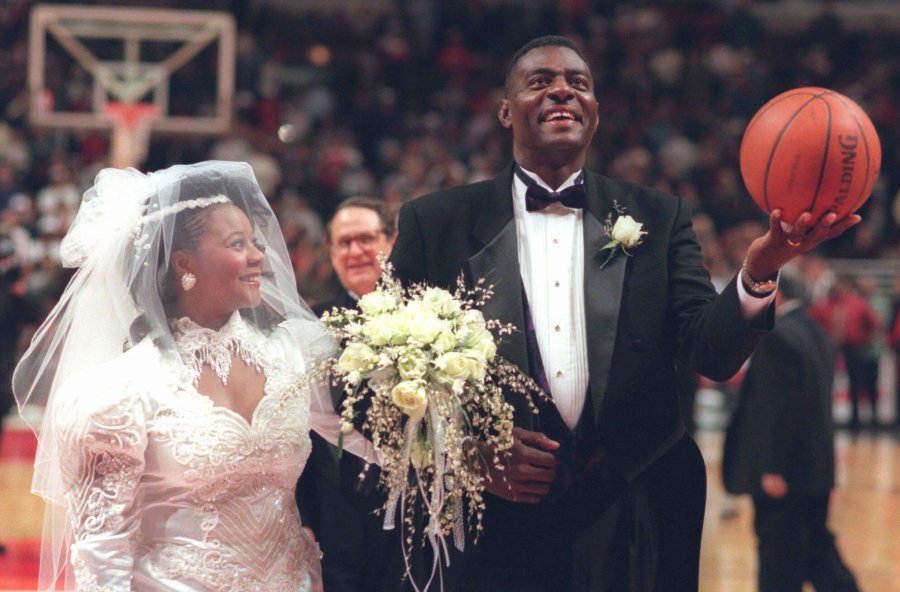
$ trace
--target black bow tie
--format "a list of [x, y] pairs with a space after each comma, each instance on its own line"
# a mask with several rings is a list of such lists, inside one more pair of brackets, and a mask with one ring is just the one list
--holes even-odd
[[535, 180], [525, 173], [517, 164], [514, 168], [515, 174], [527, 185], [526, 196], [526, 208], [528, 212], [541, 211], [554, 202], [558, 202], [567, 207], [580, 209], [585, 207], [585, 191], [583, 181], [583, 172], [575, 179], [574, 184], [559, 192], [550, 191], [540, 186]]

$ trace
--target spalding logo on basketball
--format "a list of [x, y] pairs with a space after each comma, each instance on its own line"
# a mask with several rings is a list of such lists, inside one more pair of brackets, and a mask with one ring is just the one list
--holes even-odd
[[740, 168], [746, 187], [754, 200], [766, 213], [781, 207], [786, 222], [793, 223], [802, 212], [810, 211], [816, 219], [829, 212], [837, 213], [839, 220], [855, 211], [869, 198], [880, 170], [881, 152], [880, 142], [871, 120], [855, 102], [841, 94], [824, 88], [804, 87], [785, 92], [770, 100], [752, 118], [745, 131], [740, 150]]

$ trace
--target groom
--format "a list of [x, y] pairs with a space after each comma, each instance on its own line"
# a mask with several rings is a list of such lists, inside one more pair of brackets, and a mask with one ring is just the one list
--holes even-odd
[[[703, 266], [686, 202], [651, 189], [607, 178], [583, 168], [598, 123], [598, 107], [591, 70], [579, 49], [566, 38], [550, 36], [532, 40], [515, 54], [506, 75], [506, 94], [499, 107], [499, 122], [512, 131], [514, 163], [493, 180], [456, 188], [414, 200], [402, 208], [392, 261], [401, 280], [452, 287], [462, 272], [470, 285], [482, 277], [496, 292], [483, 309], [485, 316], [513, 324], [520, 330], [499, 343], [499, 353], [536, 379], [551, 396], [534, 416], [521, 398], [508, 398], [516, 410], [515, 440], [503, 474], [488, 474], [484, 533], [444, 570], [445, 591], [685, 591], [697, 589], [700, 540], [705, 500], [705, 469], [700, 452], [684, 428], [675, 391], [675, 359], [717, 381], [735, 373], [773, 322], [772, 295], [780, 265], [860, 221], [857, 215], [836, 223], [832, 214], [815, 223], [806, 213], [791, 227], [781, 225], [780, 211], [772, 214], [768, 232], [750, 245], [744, 269], [718, 297]], [[627, 215], [636, 225], [609, 250], [611, 224]]]

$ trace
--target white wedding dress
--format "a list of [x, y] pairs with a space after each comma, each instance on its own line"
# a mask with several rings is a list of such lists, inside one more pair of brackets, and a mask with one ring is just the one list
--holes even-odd
[[[60, 448], [69, 456], [62, 459], [66, 505], [72, 529], [71, 560], [79, 590], [227, 591], [296, 591], [309, 589], [311, 570], [318, 570], [319, 549], [302, 529], [293, 490], [310, 452], [309, 430], [313, 426], [334, 441], [340, 425], [331, 409], [311, 412], [309, 389], [294, 389], [304, 372], [303, 360], [293, 343], [291, 327], [286, 322], [267, 337], [235, 314], [220, 332], [204, 329], [185, 318], [172, 324], [180, 356], [165, 356], [147, 339], [105, 366], [80, 373], [64, 388], [68, 394], [59, 398], [68, 408], [59, 408], [56, 435]], [[266, 373], [265, 393], [249, 422], [231, 409], [217, 406], [194, 387], [203, 363], [224, 377], [234, 356]], [[375, 458], [366, 442], [359, 438], [349, 440], [348, 450]]]

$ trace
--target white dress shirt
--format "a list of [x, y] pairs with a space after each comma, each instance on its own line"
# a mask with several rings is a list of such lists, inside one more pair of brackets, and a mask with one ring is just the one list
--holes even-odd
[[[574, 429], [581, 415], [589, 382], [585, 319], [584, 274], [583, 210], [569, 208], [559, 203], [554, 203], [542, 211], [528, 212], [525, 203], [526, 184], [514, 174], [512, 192], [520, 272], [534, 325], [536, 338], [553, 400], [562, 418], [570, 429]], [[748, 295], [739, 280], [737, 287], [743, 316], [748, 319], [762, 312], [774, 298], [774, 293], [766, 298], [758, 298]], [[580, 171], [566, 180], [556, 191], [561, 191], [573, 184]], [[544, 188], [551, 190], [538, 176], [523, 168], [524, 172]]]
[[[525, 202], [526, 185], [514, 174], [512, 188], [520, 267], [520, 271], [535, 329], [535, 334], [554, 403], [570, 429], [574, 429], [581, 415], [589, 379], [586, 338], [583, 278], [584, 270], [583, 211], [554, 203], [541, 212], [527, 212]], [[577, 173], [560, 185], [559, 191], [573, 184]], [[533, 173], [521, 169], [545, 188], [551, 189]]]

